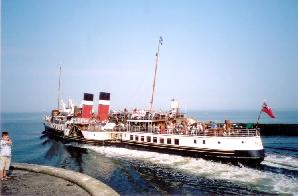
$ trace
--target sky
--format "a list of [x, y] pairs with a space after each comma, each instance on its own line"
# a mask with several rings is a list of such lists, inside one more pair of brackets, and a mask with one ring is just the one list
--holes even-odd
[[258, 110], [264, 100], [274, 109], [298, 109], [298, 0], [162, 0], [104, 0], [2, 0], [1, 11], [1, 112], [42, 112], [49, 111], [57, 105], [59, 66], [62, 66], [61, 93], [63, 99], [72, 98], [77, 104], [81, 103], [84, 93], [94, 93], [96, 106], [100, 91], [111, 92], [111, 109], [136, 108], [148, 109], [151, 96], [155, 61], [159, 37], [163, 36], [163, 44], [160, 48], [160, 59], [158, 64], [154, 110], [169, 110], [172, 97], [179, 100], [181, 108], [188, 110]]

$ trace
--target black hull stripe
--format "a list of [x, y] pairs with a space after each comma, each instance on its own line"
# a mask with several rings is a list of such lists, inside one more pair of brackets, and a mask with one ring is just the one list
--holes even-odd
[[141, 143], [129, 141], [122, 141], [122, 143], [130, 144], [133, 145], [148, 146], [160, 148], [174, 149], [178, 149], [190, 151], [197, 152], [197, 151], [202, 152], [220, 153], [223, 154], [233, 154], [236, 152], [232, 150], [218, 150], [206, 148], [195, 148], [182, 146], [164, 145], [150, 143], [144, 142], [146, 143]]
[[176, 154], [184, 156], [188, 156], [197, 158], [198, 157], [207, 157], [212, 159], [213, 158], [217, 159], [218, 158], [229, 159], [233, 159], [237, 161], [252, 161], [258, 163], [260, 163], [264, 158], [264, 150], [260, 150], [252, 151], [254, 150], [244, 151], [240, 151], [236, 150], [230, 153], [223, 152], [209, 151], [191, 150], [187, 150], [176, 148], [164, 148], [166, 147], [161, 148], [154, 146], [147, 145], [143, 146], [134, 144], [127, 144], [123, 143], [125, 147], [129, 147], [130, 146], [147, 150], [153, 151], [170, 154]]

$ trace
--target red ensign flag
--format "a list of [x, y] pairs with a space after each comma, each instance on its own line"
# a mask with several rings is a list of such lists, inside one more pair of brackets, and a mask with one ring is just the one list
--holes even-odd
[[262, 112], [264, 112], [268, 114], [271, 118], [275, 118], [275, 116], [271, 108], [264, 102], [263, 106], [262, 107]]

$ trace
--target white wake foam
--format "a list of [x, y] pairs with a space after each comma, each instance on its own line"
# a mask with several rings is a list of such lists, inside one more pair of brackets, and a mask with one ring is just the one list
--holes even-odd
[[[108, 147], [102, 147], [86, 145], [81, 145], [82, 148], [87, 148], [104, 155], [108, 157], [130, 159], [134, 159], [148, 161], [155, 164], [159, 164], [168, 167], [187, 173], [212, 179], [216, 179], [229, 181], [240, 184], [245, 185], [257, 190], [262, 191], [276, 193], [298, 194], [298, 179], [294, 177], [290, 177], [282, 174], [277, 174], [267, 171], [262, 171], [244, 166], [240, 167], [232, 165], [209, 161], [203, 159], [199, 159], [158, 153], [145, 151], [133, 150], [124, 148]], [[267, 162], [271, 160], [276, 161], [272, 155], [265, 159]], [[292, 160], [291, 164], [295, 166], [297, 160], [293, 160], [289, 157], [288, 160]]]
[[271, 166], [276, 167], [283, 168], [291, 170], [295, 170], [298, 171], [298, 158], [289, 156], [273, 154], [266, 154], [265, 160], [262, 163], [262, 164]]

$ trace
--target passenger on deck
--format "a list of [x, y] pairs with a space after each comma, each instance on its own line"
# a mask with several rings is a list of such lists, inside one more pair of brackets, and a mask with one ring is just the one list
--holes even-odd
[[199, 134], [204, 132], [204, 128], [201, 122], [200, 124], [199, 122], [198, 127]]
[[165, 124], [160, 124], [159, 129], [160, 127], [160, 132], [161, 134], [165, 134], [166, 132], [166, 128]]
[[168, 134], [172, 134], [173, 132], [174, 126], [172, 122], [168, 122], [167, 127], [167, 132]]
[[228, 135], [232, 134], [230, 133], [231, 129], [232, 125], [231, 126], [231, 121], [227, 120], [225, 120], [225, 126], [226, 134]]
[[217, 128], [217, 124], [215, 122], [211, 121], [210, 123], [211, 125], [212, 130], [213, 129]]
[[191, 135], [197, 135], [198, 133], [198, 131], [197, 124], [193, 124], [195, 125], [190, 126], [190, 131]]

